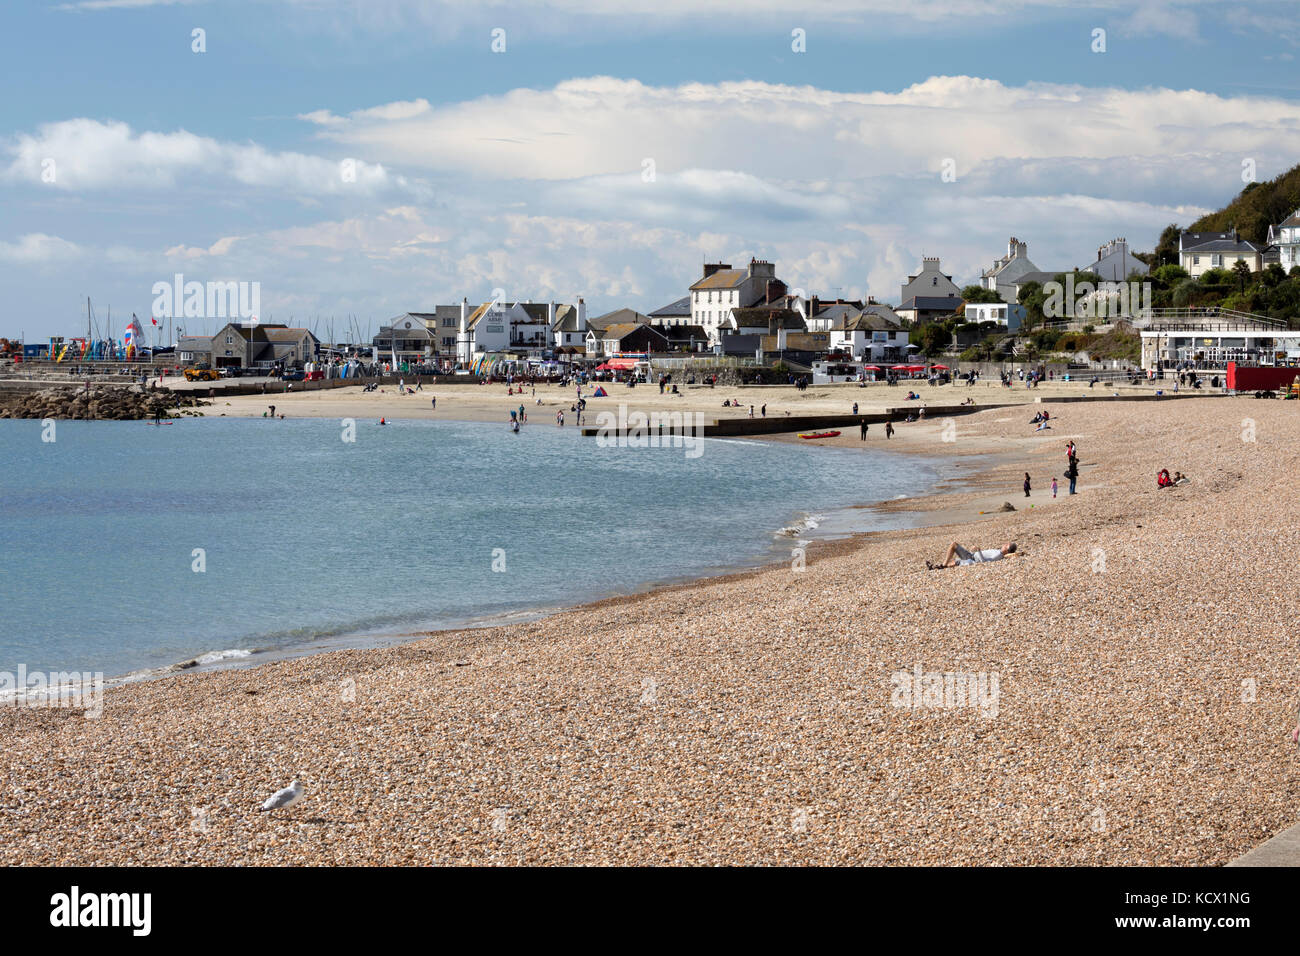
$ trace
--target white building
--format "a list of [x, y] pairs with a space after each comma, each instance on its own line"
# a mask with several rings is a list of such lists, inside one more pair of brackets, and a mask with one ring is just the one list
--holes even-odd
[[1300, 263], [1300, 209], [1277, 226], [1269, 226], [1268, 243], [1277, 247], [1279, 254], [1279, 263], [1284, 270], [1288, 272]]
[[561, 345], [581, 345], [586, 333], [585, 305], [580, 298], [577, 307], [550, 303], [488, 301], [471, 310], [466, 299], [461, 302], [460, 330], [457, 337], [457, 356], [460, 363], [467, 364], [477, 355], [510, 350], [539, 352], [551, 350]]
[[1247, 319], [1208, 313], [1202, 318], [1157, 322], [1140, 331], [1141, 343], [1141, 365], [1143, 369], [1155, 368], [1158, 360], [1167, 367], [1184, 362], [1195, 362], [1199, 367], [1222, 368], [1230, 361], [1246, 363], [1279, 364], [1300, 360], [1300, 330], [1287, 330], [1285, 322], [1262, 319]]
[[1016, 294], [1016, 282], [1027, 273], [1042, 271], [1027, 256], [1027, 244], [1012, 236], [1008, 241], [1008, 252], [993, 262], [992, 267], [981, 274], [981, 284], [984, 288], [996, 292], [1004, 302], [1014, 302]]
[[874, 310], [865, 309], [847, 313], [834, 320], [830, 328], [830, 351], [848, 351], [856, 361], [867, 361], [871, 362], [894, 361], [905, 358], [908, 341], [908, 332], [896, 321], [891, 320], [882, 310], [889, 308], [877, 306]]
[[995, 322], [1011, 331], [1017, 331], [1028, 313], [1025, 306], [1015, 303], [979, 303], [967, 302], [964, 308], [964, 315], [967, 322]]
[[1198, 278], [1211, 269], [1221, 269], [1232, 270], [1238, 261], [1245, 261], [1253, 273], [1261, 270], [1263, 261], [1262, 250], [1254, 244], [1239, 237], [1236, 229], [1225, 232], [1184, 232], [1180, 234], [1179, 263], [1192, 278]]
[[702, 278], [690, 287], [691, 324], [702, 326], [709, 332], [711, 344], [718, 344], [722, 328], [730, 324], [730, 314], [733, 309], [750, 307], [785, 295], [785, 284], [775, 277], [774, 263], [763, 260], [751, 259], [747, 269], [734, 269], [727, 263], [705, 263]]
[[1099, 247], [1096, 260], [1091, 264], [1080, 267], [1080, 271], [1092, 272], [1105, 281], [1126, 281], [1131, 274], [1147, 275], [1149, 270], [1146, 263], [1134, 257], [1129, 250], [1127, 240], [1123, 237], [1114, 239]]

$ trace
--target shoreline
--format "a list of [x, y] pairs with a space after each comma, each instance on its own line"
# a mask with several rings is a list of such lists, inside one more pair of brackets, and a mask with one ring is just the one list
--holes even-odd
[[[362, 629], [321, 635], [295, 645], [242, 648], [213, 648], [176, 661], [105, 676], [106, 691], [148, 680], [160, 680], [183, 675], [257, 668], [279, 662], [341, 651], [364, 651], [414, 642], [435, 635], [475, 631], [532, 622], [609, 603], [639, 598], [666, 589], [682, 589], [787, 565], [789, 559], [777, 559], [776, 553], [798, 542], [811, 556], [821, 554], [828, 548], [850, 544], [868, 536], [936, 524], [923, 518], [935, 510], [920, 506], [934, 499], [943, 499], [979, 479], [979, 471], [959, 478], [939, 478], [924, 495], [821, 507], [806, 502], [791, 513], [791, 518], [820, 516], [820, 523], [797, 534], [785, 534], [795, 528], [793, 524], [770, 530], [770, 541], [761, 553], [702, 574], [695, 573], [643, 582], [628, 592], [599, 595], [573, 603], [532, 605], [457, 619], [445, 625], [416, 630]], [[891, 516], [904, 522], [883, 529], [850, 529], [826, 532], [821, 530], [829, 516], [849, 516], [858, 511]], [[946, 457], [942, 452], [898, 447], [893, 453]], [[791, 435], [788, 441], [815, 454], [818, 446], [804, 444]], [[755, 436], [754, 441], [786, 441], [786, 435]], [[968, 452], [967, 456], [987, 460], [995, 457], [990, 451]], [[472, 424], [483, 424], [483, 420], [467, 420]]]
[[[84, 830], [147, 825], [158, 839], [96, 842], [92, 862], [266, 864], [305, 863], [679, 863], [1215, 865], [1230, 861], [1295, 822], [1294, 703], [1300, 676], [1291, 635], [1300, 570], [1276, 561], [1276, 549], [1300, 544], [1300, 504], [1252, 490], [1274, 488], [1300, 465], [1290, 405], [1214, 401], [1165, 405], [1107, 404], [1069, 410], [1047, 440], [1033, 440], [1014, 409], [980, 413], [957, 429], [960, 454], [1004, 442], [1007, 455], [974, 472], [972, 488], [907, 499], [942, 523], [860, 535], [810, 550], [806, 574], [778, 564], [586, 604], [527, 623], [432, 633], [390, 648], [323, 653], [248, 669], [184, 674], [114, 690], [99, 721], [52, 720], [42, 712], [0, 713], [11, 739], [4, 770], [34, 751], [68, 755], [24, 770], [22, 798], [33, 812], [15, 817], [0, 862], [56, 863], [87, 846]], [[906, 711], [891, 705], [890, 676], [912, 669], [1000, 673], [1003, 699], [995, 719], [962, 710]], [[1069, 436], [1081, 443], [1081, 496], [1048, 504], [1036, 481], [1034, 508], [979, 516], [989, 500], [1018, 502], [1006, 488], [1019, 471], [1049, 474]], [[994, 565], [926, 572], [954, 535], [978, 547], [1014, 536], [1023, 553]], [[273, 819], [254, 807], [296, 771], [307, 775], [309, 809]], [[99, 771], [72, 758], [86, 748], [142, 754]], [[1150, 476], [1163, 463], [1189, 473], [1192, 485], [1158, 492]], [[1276, 530], [1267, 551], [1232, 546], [1253, 525]], [[210, 813], [205, 833], [186, 835], [194, 807]], [[1258, 424], [1257, 443], [1242, 445], [1241, 415]], [[1242, 703], [1247, 677], [1256, 695]]]

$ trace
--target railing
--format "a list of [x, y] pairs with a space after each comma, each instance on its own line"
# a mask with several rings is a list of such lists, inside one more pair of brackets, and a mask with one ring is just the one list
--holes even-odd
[[[1283, 320], [1237, 310], [1218, 308], [1171, 308], [1167, 309], [1153, 309], [1133, 325], [1145, 331], [1160, 331], [1171, 330], [1182, 331], [1199, 329], [1219, 331], [1241, 330], [1245, 328], [1257, 330], [1288, 329], [1288, 324]], [[1209, 320], [1219, 320], [1210, 325]]]

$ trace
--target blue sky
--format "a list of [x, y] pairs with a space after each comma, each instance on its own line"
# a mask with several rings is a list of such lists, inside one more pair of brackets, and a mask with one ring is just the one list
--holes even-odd
[[[0, 56], [8, 93], [0, 120], [0, 278], [7, 292], [0, 335], [45, 336], [76, 331], [89, 295], [100, 314], [148, 313], [153, 283], [183, 272], [187, 279], [260, 281], [265, 320], [357, 315], [364, 324], [503, 288], [510, 299], [586, 299], [592, 314], [625, 305], [648, 311], [683, 294], [705, 259], [770, 257], [792, 287], [892, 300], [922, 254], [939, 256], [960, 281], [970, 281], [1017, 235], [1041, 269], [1084, 264], [1100, 243], [1119, 235], [1148, 250], [1165, 223], [1186, 223], [1240, 191], [1244, 160], [1265, 180], [1300, 162], [1300, 6], [1290, 2], [1069, 5], [1051, 0], [958, 0], [948, 4], [663, 0], [649, 16], [608, 0], [457, 4], [391, 0], [92, 0], [88, 3], [21, 0], [0, 8]], [[206, 52], [192, 52], [193, 29], [205, 30]], [[806, 30], [806, 52], [792, 50], [793, 29]], [[505, 30], [505, 52], [492, 52], [492, 30]], [[1096, 28], [1106, 30], [1104, 54], [1092, 51]], [[957, 181], [943, 181], [943, 162], [951, 159]]]

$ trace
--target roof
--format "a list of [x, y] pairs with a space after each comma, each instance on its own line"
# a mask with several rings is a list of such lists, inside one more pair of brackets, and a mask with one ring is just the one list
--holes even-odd
[[774, 322], [778, 328], [789, 330], [806, 331], [806, 324], [802, 316], [792, 309], [775, 309], [759, 307], [748, 307], [746, 308], [732, 308], [731, 313], [734, 318], [737, 328], [771, 328]]
[[664, 317], [687, 316], [691, 315], [691, 297], [687, 295], [649, 313], [650, 317]]
[[588, 326], [597, 331], [601, 331], [614, 324], [650, 324], [649, 317], [630, 308], [625, 307], [588, 320]]
[[1069, 274], [1073, 270], [1067, 269], [1066, 270], [1048, 271], [1034, 271], [1025, 273], [1015, 279], [1012, 284], [1017, 287], [1034, 282], [1041, 284], [1051, 281], [1055, 281], [1057, 276]]
[[710, 338], [707, 331], [702, 325], [689, 325], [666, 326], [657, 326], [657, 330], [666, 338], [671, 341], [686, 341], [691, 339], [704, 340]]
[[1207, 241], [1199, 242], [1182, 250], [1182, 252], [1196, 254], [1219, 252], [1256, 253], [1260, 251], [1254, 244], [1246, 240], [1234, 239], [1213, 239]]
[[578, 326], [578, 311], [575, 305], [564, 304], [556, 306], [555, 321], [551, 327], [554, 332], [573, 332], [586, 331]]
[[855, 311], [849, 314], [843, 314], [834, 319], [830, 328], [834, 331], [897, 331], [902, 330], [900, 324], [877, 312]]
[[901, 304], [896, 311], [932, 311], [953, 310], [963, 302], [959, 296], [934, 297], [924, 296], [914, 296]]
[[1180, 250], [1211, 241], [1227, 239], [1232, 239], [1234, 235], [1232, 231], [1224, 232], [1194, 232], [1184, 231], [1179, 234], [1179, 244]]
[[690, 290], [702, 290], [727, 289], [739, 286], [747, 276], [745, 270], [735, 269], [719, 270], [690, 286]]
[[635, 322], [631, 323], [614, 323], [607, 326], [601, 334], [602, 338], [619, 340], [639, 330], [643, 329], [663, 337], [663, 333], [656, 328], [645, 323]]
[[549, 322], [549, 303], [529, 303], [517, 303], [526, 313], [533, 322]]

